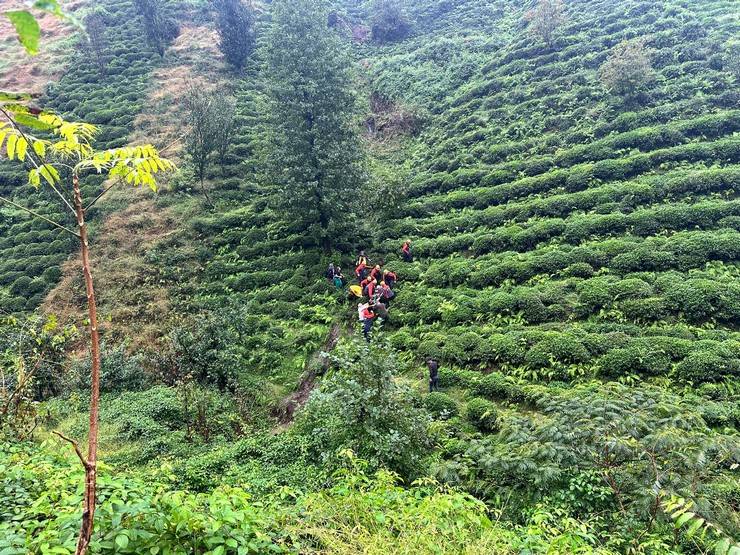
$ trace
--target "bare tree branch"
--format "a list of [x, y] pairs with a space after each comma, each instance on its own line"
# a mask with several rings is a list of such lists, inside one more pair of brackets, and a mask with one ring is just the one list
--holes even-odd
[[69, 442], [73, 447], [78, 457], [83, 465], [85, 469], [89, 469], [91, 465], [81, 452], [78, 442], [66, 436], [59, 431], [53, 430], [52, 433], [56, 435], [65, 441]]

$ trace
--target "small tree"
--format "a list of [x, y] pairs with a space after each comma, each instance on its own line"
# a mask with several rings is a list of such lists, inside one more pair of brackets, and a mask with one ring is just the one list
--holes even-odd
[[411, 25], [407, 15], [398, 0], [375, 0], [373, 8], [373, 17], [371, 31], [372, 40], [381, 43], [403, 40], [411, 33]]
[[242, 68], [255, 48], [255, 17], [252, 9], [240, 0], [214, 0], [214, 4], [217, 14], [216, 23], [219, 36], [219, 46], [228, 63], [238, 70]]
[[97, 65], [99, 73], [103, 76], [106, 72], [107, 66], [107, 62], [105, 54], [106, 44], [105, 40], [106, 20], [107, 13], [102, 10], [96, 10], [85, 16], [84, 23], [87, 32], [87, 36], [84, 45]]
[[650, 50], [646, 46], [646, 42], [644, 38], [627, 41], [623, 41], [613, 48], [607, 60], [600, 68], [600, 78], [604, 86], [610, 93], [627, 98], [637, 96], [650, 83], [656, 78], [650, 62]]
[[555, 33], [565, 20], [565, 9], [563, 0], [538, 0], [537, 6], [526, 14], [526, 18], [530, 23], [530, 32], [534, 35], [542, 39], [548, 47], [552, 46]]
[[212, 162], [213, 155], [217, 154], [222, 164], [232, 138], [234, 106], [233, 101], [211, 91], [205, 90], [201, 87], [193, 85], [188, 90], [185, 101], [188, 112], [188, 119], [190, 127], [186, 137], [186, 149], [195, 170], [196, 176], [208, 203], [213, 206], [205, 184], [205, 178], [208, 168]]
[[323, 457], [329, 465], [336, 463], [335, 457], [339, 451], [349, 449], [369, 461], [376, 467], [384, 465], [408, 478], [413, 477], [420, 471], [420, 464], [429, 447], [429, 437], [427, 432], [428, 416], [415, 402], [411, 390], [395, 381], [395, 375], [400, 373], [400, 364], [390, 346], [377, 343], [354, 342], [340, 346], [330, 358], [336, 370], [311, 397], [296, 423], [296, 431], [309, 439], [317, 457]]
[[144, 29], [148, 44], [156, 49], [160, 56], [164, 55], [167, 44], [179, 35], [179, 30], [177, 24], [172, 18], [167, 16], [164, 11], [162, 0], [135, 0], [135, 4], [143, 19]]
[[[3, 197], [0, 200], [52, 225], [57, 229], [74, 237], [80, 243], [82, 271], [86, 288], [90, 335], [91, 363], [91, 389], [87, 456], [83, 455], [77, 442], [57, 432], [60, 437], [72, 443], [85, 471], [84, 502], [82, 520], [76, 551], [78, 555], [86, 552], [92, 536], [96, 499], [99, 398], [101, 362], [96, 300], [89, 251], [88, 227], [85, 218], [90, 208], [117, 184], [124, 182], [135, 186], [146, 185], [156, 191], [155, 174], [174, 169], [173, 164], [160, 156], [151, 145], [96, 151], [91, 144], [98, 130], [90, 124], [68, 122], [49, 112], [41, 112], [29, 106], [31, 98], [27, 95], [0, 92], [0, 150], [4, 146], [8, 159], [29, 164], [29, 184], [39, 188], [43, 181], [51, 188], [63, 206], [70, 211], [76, 221], [75, 230]], [[89, 172], [104, 173], [116, 181], [88, 203], [84, 201], [79, 178]]]
[[734, 40], [727, 43], [725, 53], [725, 65], [728, 71], [735, 77], [736, 81], [740, 82], [740, 40]]

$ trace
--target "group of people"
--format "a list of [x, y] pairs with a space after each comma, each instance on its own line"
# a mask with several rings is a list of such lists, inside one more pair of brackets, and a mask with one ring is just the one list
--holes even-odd
[[[356, 259], [354, 272], [358, 285], [350, 287], [350, 298], [360, 298], [364, 300], [358, 304], [358, 317], [361, 323], [364, 337], [369, 342], [374, 321], [378, 318], [388, 319], [388, 311], [391, 301], [396, 295], [394, 287], [398, 280], [397, 274], [389, 269], [385, 269], [382, 261], [373, 264], [363, 249]], [[338, 289], [343, 289], [349, 282], [342, 272], [341, 268], [331, 263], [328, 268], [326, 276]], [[413, 259], [411, 252], [411, 241], [405, 241], [401, 249], [402, 260], [410, 263]]]
[[[351, 299], [359, 297], [368, 301], [358, 303], [358, 317], [362, 327], [362, 331], [366, 341], [370, 342], [370, 336], [375, 319], [379, 317], [387, 320], [390, 303], [396, 294], [393, 288], [398, 280], [397, 273], [384, 269], [382, 261], [373, 265], [370, 261], [364, 250], [361, 250], [355, 262], [354, 274], [359, 284], [351, 287], [349, 295]], [[426, 362], [429, 372], [429, 392], [437, 391], [439, 387], [439, 361], [433, 357], [429, 357]], [[348, 282], [340, 267], [330, 263], [325, 276], [340, 290], [344, 288]], [[412, 262], [411, 241], [407, 240], [403, 244], [401, 250], [401, 257], [406, 262]]]

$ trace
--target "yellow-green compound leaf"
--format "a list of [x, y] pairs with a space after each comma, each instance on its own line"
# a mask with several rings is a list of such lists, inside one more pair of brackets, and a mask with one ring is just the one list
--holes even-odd
[[46, 147], [44, 142], [39, 140], [34, 140], [33, 144], [33, 148], [35, 152], [39, 157], [44, 158], [46, 150]]
[[19, 161], [24, 161], [26, 154], [27, 151], [28, 143], [24, 137], [20, 136], [17, 141], [16, 148], [16, 155]]
[[14, 160], [16, 144], [18, 139], [18, 135], [12, 134], [8, 138], [6, 147], [7, 149], [7, 155], [10, 160]]
[[41, 30], [39, 25], [35, 18], [30, 12], [23, 10], [17, 11], [8, 11], [3, 14], [8, 18], [15, 28], [19, 40], [26, 50], [31, 55], [36, 55], [38, 51]]
[[35, 115], [19, 113], [14, 115], [16, 123], [24, 126], [39, 130], [46, 130], [53, 129], [51, 125], [47, 123], [42, 121], [38, 117], [34, 116]]

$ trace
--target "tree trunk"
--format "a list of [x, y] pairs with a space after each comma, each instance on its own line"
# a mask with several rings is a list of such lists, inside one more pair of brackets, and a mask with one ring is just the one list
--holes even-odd
[[90, 330], [92, 367], [87, 460], [82, 462], [85, 467], [85, 483], [82, 521], [75, 555], [84, 555], [88, 548], [93, 530], [96, 496], [96, 465], [98, 438], [99, 391], [100, 369], [100, 344], [97, 317], [97, 310], [92, 275], [90, 266], [88, 237], [78, 175], [73, 175], [74, 203], [81, 244], [82, 266], [86, 289]]

